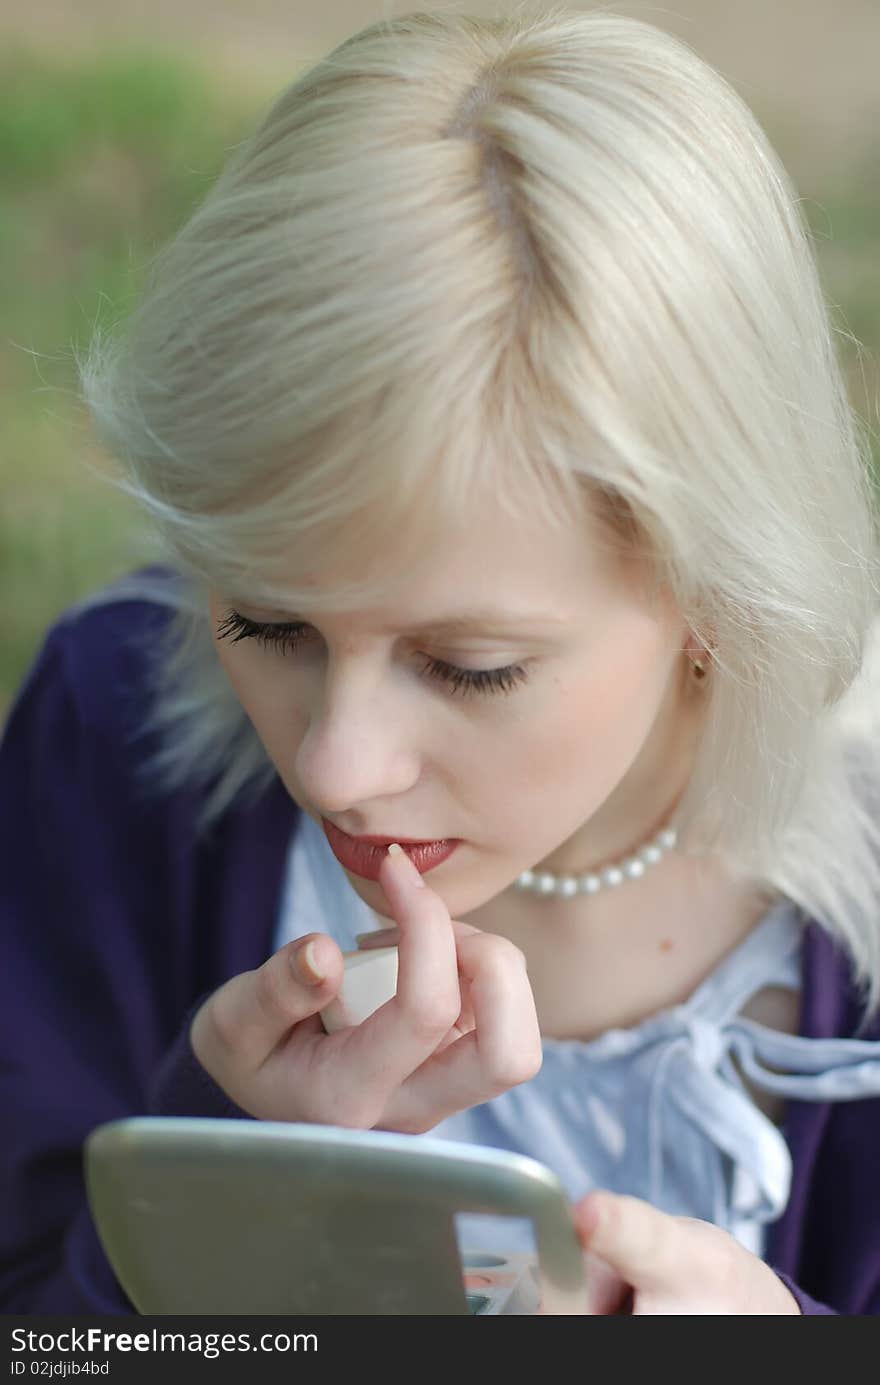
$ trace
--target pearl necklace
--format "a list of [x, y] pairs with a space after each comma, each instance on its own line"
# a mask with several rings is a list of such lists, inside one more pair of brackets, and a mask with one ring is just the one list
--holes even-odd
[[634, 854], [597, 872], [591, 872], [581, 875], [557, 875], [547, 871], [525, 870], [513, 884], [516, 889], [544, 895], [571, 897], [578, 894], [591, 895], [604, 888], [617, 886], [626, 880], [641, 877], [647, 868], [659, 862], [665, 853], [676, 845], [677, 829], [666, 827]]

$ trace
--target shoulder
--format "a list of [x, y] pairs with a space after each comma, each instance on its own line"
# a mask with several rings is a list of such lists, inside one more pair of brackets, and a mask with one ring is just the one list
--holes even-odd
[[40, 786], [40, 794], [68, 795], [68, 808], [81, 816], [89, 804], [104, 815], [110, 802], [119, 807], [130, 800], [132, 812], [148, 809], [153, 790], [146, 771], [159, 742], [151, 722], [153, 670], [159, 668], [161, 633], [167, 629], [177, 606], [175, 586], [181, 582], [174, 570], [157, 565], [132, 571], [63, 611], [48, 628], [13, 700], [0, 737], [5, 783]]
[[135, 621], [138, 626], [160, 623], [167, 618], [179, 603], [183, 584], [181, 576], [172, 567], [153, 563], [125, 573], [72, 604], [61, 613], [50, 628], [50, 632], [63, 636], [75, 633], [84, 639], [96, 633], [113, 631], [126, 621]]
[[155, 565], [137, 569], [121, 577], [63, 611], [48, 630], [32, 672], [38, 672], [42, 665], [51, 665], [69, 689], [78, 722], [101, 736], [114, 728], [121, 729], [128, 716], [136, 715], [138, 702], [143, 699], [152, 656], [175, 611], [179, 579], [171, 568]]
[[852, 955], [843, 942], [815, 920], [807, 920], [803, 936], [801, 1033], [807, 1038], [857, 1038], [869, 1041], [880, 1041], [880, 1010], [866, 1017], [862, 990], [856, 980]]
[[[148, 944], [165, 929], [177, 872], [181, 884], [188, 877], [194, 803], [183, 793], [161, 799], [139, 780], [142, 747], [127, 744], [142, 709], [143, 636], [168, 618], [168, 609], [143, 593], [115, 584], [62, 613], [49, 628], [12, 706], [0, 744], [0, 837], [9, 848], [3, 881], [4, 903], [12, 902], [4, 918], [5, 941], [27, 959], [52, 939], [53, 961], [47, 956], [46, 975], [63, 965], [71, 976], [118, 965], [124, 972], [126, 940], [135, 930]], [[166, 575], [148, 571], [125, 579], [161, 580]]]

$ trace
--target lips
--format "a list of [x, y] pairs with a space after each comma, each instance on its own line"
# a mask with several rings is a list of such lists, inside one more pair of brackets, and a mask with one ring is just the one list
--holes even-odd
[[[352, 838], [322, 817], [321, 822], [331, 848], [336, 858], [344, 868], [366, 879], [378, 881], [381, 863], [387, 853], [387, 844], [375, 844], [369, 841]], [[425, 843], [399, 842], [422, 875], [449, 858], [459, 844], [459, 839], [444, 839]]]

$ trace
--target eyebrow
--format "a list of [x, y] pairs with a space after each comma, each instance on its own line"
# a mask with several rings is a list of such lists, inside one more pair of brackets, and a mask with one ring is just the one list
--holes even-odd
[[[446, 635], [469, 634], [503, 638], [512, 634], [528, 635], [541, 641], [547, 629], [562, 631], [569, 627], [569, 622], [553, 613], [534, 611], [514, 612], [487, 607], [431, 620], [413, 622], [412, 629], [419, 634]], [[273, 611], [273, 618], [294, 623], [304, 618], [296, 614]], [[552, 641], [552, 637], [547, 637], [547, 642]]]
[[566, 628], [567, 622], [553, 614], [537, 612], [524, 612], [517, 614], [487, 608], [426, 622], [418, 622], [417, 631], [435, 636], [474, 635], [502, 638], [517, 634], [549, 643], [553, 638], [544, 634], [548, 628], [559, 631]]

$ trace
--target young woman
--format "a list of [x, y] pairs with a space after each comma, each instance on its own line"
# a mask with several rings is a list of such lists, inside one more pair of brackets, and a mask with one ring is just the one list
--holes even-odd
[[[3, 1150], [2, 1311], [133, 1312], [98, 1243], [82, 1187], [81, 1142], [98, 1123], [131, 1114], [234, 1116], [424, 1133], [519, 1150], [552, 1166], [570, 1194], [591, 1273], [587, 1313], [880, 1313], [880, 950], [877, 727], [866, 679], [877, 597], [878, 534], [866, 436], [848, 402], [810, 245], [789, 180], [755, 119], [723, 79], [681, 42], [633, 18], [557, 8], [490, 20], [426, 12], [380, 22], [353, 36], [286, 90], [167, 249], [124, 335], [97, 338], [81, 365], [85, 399], [162, 543], [162, 558], [67, 611], [50, 630], [13, 706], [0, 751], [3, 876], [2, 1102], [11, 1134]], [[397, 996], [360, 1023], [326, 1034], [320, 1014], [340, 991], [344, 951], [390, 941], [398, 944]]]

